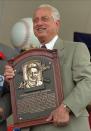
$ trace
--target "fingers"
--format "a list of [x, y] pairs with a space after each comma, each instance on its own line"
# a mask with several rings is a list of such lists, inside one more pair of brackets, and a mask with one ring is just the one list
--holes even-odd
[[54, 112], [52, 112], [46, 120], [48, 122], [52, 122], [54, 126], [67, 126], [69, 122], [69, 119], [61, 118], [59, 119], [56, 115], [55, 117]]
[[52, 121], [53, 117], [52, 112], [46, 120], [48, 122]]
[[53, 124], [56, 126], [64, 126], [68, 125], [70, 120], [69, 121], [69, 117], [68, 119], [66, 118], [55, 119], [54, 117]]
[[61, 106], [59, 107], [51, 113], [47, 120], [49, 123], [50, 121], [53, 122], [54, 125], [57, 126], [64, 126], [68, 125], [69, 121], [70, 121], [70, 117], [68, 112], [62, 107], [64, 106]]
[[0, 106], [0, 116], [2, 116], [3, 112], [4, 112], [2, 108]]
[[12, 79], [15, 75], [16, 70], [14, 70], [11, 66], [7, 65], [6, 64], [4, 74], [5, 80], [7, 80]]

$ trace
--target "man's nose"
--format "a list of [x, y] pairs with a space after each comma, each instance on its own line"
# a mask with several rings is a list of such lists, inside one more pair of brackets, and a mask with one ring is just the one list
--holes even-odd
[[43, 23], [41, 19], [39, 21], [38, 19], [37, 25], [42, 25]]

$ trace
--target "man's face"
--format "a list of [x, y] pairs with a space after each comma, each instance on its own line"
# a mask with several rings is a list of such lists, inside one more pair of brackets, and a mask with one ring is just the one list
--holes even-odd
[[58, 32], [59, 26], [59, 21], [54, 21], [53, 17], [52, 16], [51, 10], [48, 8], [39, 8], [41, 9], [37, 9], [34, 15], [33, 20], [33, 24], [34, 32], [36, 36], [42, 44], [44, 41], [45, 43], [50, 41]]
[[33, 79], [37, 79], [38, 75], [38, 71], [37, 68], [32, 67], [29, 72], [29, 77]]

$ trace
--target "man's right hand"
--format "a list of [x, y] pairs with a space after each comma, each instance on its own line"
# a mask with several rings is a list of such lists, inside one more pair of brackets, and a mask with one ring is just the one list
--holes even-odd
[[4, 76], [6, 81], [8, 81], [8, 80], [13, 78], [15, 76], [15, 72], [13, 68], [11, 67], [13, 66], [7, 65], [5, 67]]

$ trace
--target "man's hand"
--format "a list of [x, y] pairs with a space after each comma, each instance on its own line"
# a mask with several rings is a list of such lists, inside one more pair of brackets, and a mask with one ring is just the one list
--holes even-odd
[[0, 116], [2, 116], [3, 112], [3, 110], [0, 106]]
[[15, 76], [15, 72], [13, 68], [11, 67], [13, 66], [7, 65], [5, 67], [4, 76], [6, 81], [8, 81], [8, 80], [13, 78]]
[[58, 108], [51, 113], [47, 120], [48, 121], [53, 121], [54, 125], [57, 126], [64, 126], [68, 124], [70, 119], [69, 110], [67, 110], [65, 106], [63, 105], [65, 104], [61, 104]]

